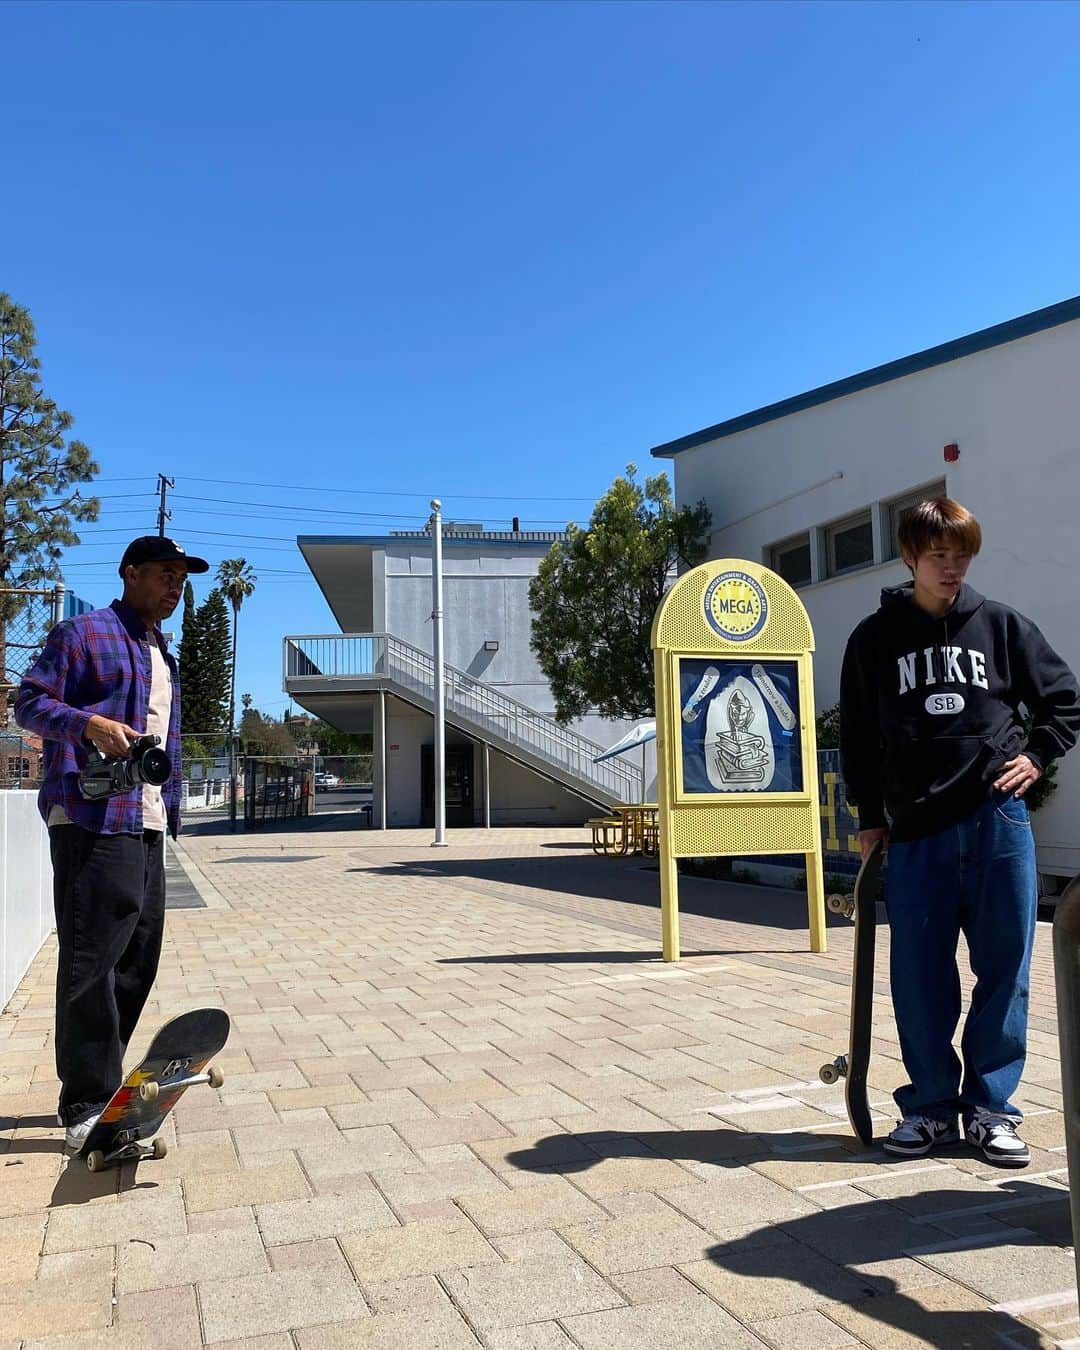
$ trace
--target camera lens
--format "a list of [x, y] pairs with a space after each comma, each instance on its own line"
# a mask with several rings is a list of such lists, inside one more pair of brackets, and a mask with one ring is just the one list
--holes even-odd
[[171, 762], [165, 751], [155, 746], [144, 751], [140, 760], [140, 776], [143, 782], [155, 786], [161, 786], [167, 782], [171, 774]]

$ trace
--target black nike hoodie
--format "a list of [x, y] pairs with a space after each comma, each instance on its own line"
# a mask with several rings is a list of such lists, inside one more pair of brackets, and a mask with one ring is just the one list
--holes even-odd
[[[948, 614], [936, 619], [915, 603], [913, 582], [881, 592], [881, 607], [856, 627], [848, 641], [841, 675], [840, 732], [841, 765], [849, 800], [857, 805], [861, 829], [889, 825], [892, 839], [907, 840], [938, 832], [969, 816], [988, 798], [1005, 762], [1023, 750], [1041, 769], [1070, 749], [1080, 734], [1080, 690], [1071, 671], [1030, 620], [964, 585]], [[1025, 736], [1021, 704], [1034, 718], [1030, 737]]]

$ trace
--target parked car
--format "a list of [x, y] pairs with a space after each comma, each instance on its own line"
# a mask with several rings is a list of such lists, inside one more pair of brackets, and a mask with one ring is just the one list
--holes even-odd
[[340, 788], [342, 785], [342, 779], [332, 773], [319, 771], [315, 773], [314, 778], [315, 787], [316, 791]]

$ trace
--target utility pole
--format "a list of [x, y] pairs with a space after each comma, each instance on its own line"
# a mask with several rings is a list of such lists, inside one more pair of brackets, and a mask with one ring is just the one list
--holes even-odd
[[434, 769], [434, 818], [435, 834], [431, 847], [447, 847], [445, 835], [445, 699], [442, 620], [442, 531], [441, 500], [433, 499], [430, 504], [433, 512], [430, 522], [432, 534], [433, 651]]
[[158, 472], [159, 507], [157, 521], [157, 530], [159, 537], [164, 535], [165, 521], [171, 519], [171, 512], [166, 510], [166, 489], [175, 487], [175, 481]]

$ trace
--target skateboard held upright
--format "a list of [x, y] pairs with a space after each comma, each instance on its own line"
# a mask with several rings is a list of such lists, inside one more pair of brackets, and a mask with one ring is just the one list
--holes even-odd
[[867, 1080], [871, 1046], [876, 918], [876, 907], [881, 889], [881, 869], [884, 858], [883, 844], [878, 840], [863, 861], [851, 896], [829, 895], [827, 902], [829, 910], [854, 919], [855, 925], [849, 1042], [848, 1051], [821, 1067], [819, 1076], [823, 1082], [832, 1084], [845, 1077], [845, 1104], [849, 1120], [856, 1135], [866, 1145], [873, 1143], [873, 1130], [867, 1094]]
[[184, 1013], [166, 1023], [154, 1037], [143, 1060], [128, 1074], [111, 1098], [77, 1156], [83, 1159], [91, 1173], [121, 1161], [164, 1157], [167, 1150], [165, 1139], [154, 1139], [151, 1146], [140, 1142], [157, 1133], [168, 1114], [189, 1086], [206, 1083], [217, 1089], [224, 1081], [221, 1071], [208, 1063], [223, 1048], [231, 1028], [228, 1016], [222, 1009], [206, 1008]]

